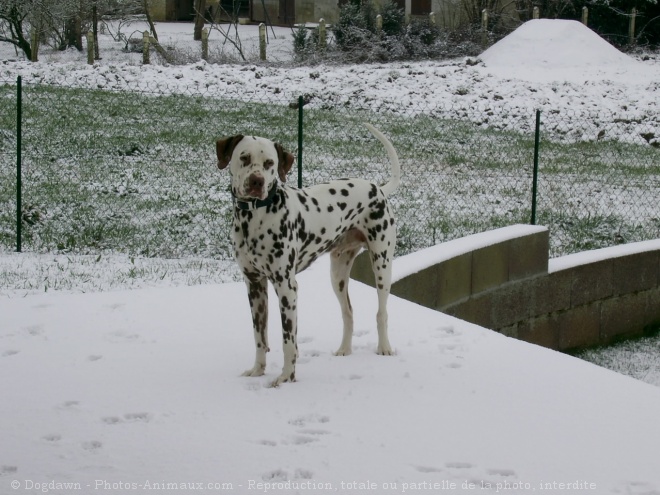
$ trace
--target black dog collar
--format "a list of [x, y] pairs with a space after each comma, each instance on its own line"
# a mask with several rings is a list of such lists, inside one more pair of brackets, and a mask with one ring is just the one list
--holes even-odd
[[247, 201], [238, 199], [234, 194], [232, 190], [232, 197], [233, 195], [235, 206], [241, 210], [253, 210], [261, 207], [265, 207], [271, 205], [274, 201], [277, 190], [277, 182], [274, 182], [270, 190], [268, 196], [264, 200], [256, 199], [251, 200]]

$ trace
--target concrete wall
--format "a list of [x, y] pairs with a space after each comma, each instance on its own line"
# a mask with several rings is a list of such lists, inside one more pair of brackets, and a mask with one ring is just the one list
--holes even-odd
[[[339, 12], [339, 0], [294, 0], [295, 22], [300, 24], [307, 23], [316, 23], [322, 18], [329, 24], [333, 24], [338, 20]], [[431, 4], [439, 25], [444, 28], [452, 28], [464, 21], [461, 9], [457, 7], [455, 3], [448, 0], [433, 0]], [[280, 25], [284, 23], [280, 18], [280, 0], [252, 1], [252, 22], [269, 22], [275, 25]], [[178, 21], [181, 14], [183, 0], [150, 0], [150, 12], [154, 21]], [[219, 0], [206, 0], [207, 7], [217, 8]], [[407, 0], [406, 5], [407, 18], [410, 18], [411, 8], [411, 1]], [[374, 0], [374, 4], [379, 8], [388, 0]], [[186, 5], [183, 10], [192, 11], [192, 7]]]
[[[194, 0], [149, 0], [149, 11], [153, 20], [159, 22], [186, 21], [190, 21], [194, 19]], [[206, 4], [206, 8], [212, 7], [215, 11], [219, 0], [207, 0]]]
[[171, 20], [167, 13], [167, 0], [151, 0], [149, 4], [149, 11], [154, 21], [166, 21]]
[[[338, 20], [339, 12], [339, 0], [294, 0], [295, 8], [295, 22], [300, 24], [307, 23], [316, 23], [322, 18], [329, 24], [333, 24]], [[465, 15], [459, 5], [449, 0], [432, 0], [431, 9], [436, 15], [436, 20], [439, 26], [445, 29], [453, 29], [466, 22]], [[192, 5], [186, 5], [192, 0], [150, 0], [149, 5], [151, 16], [156, 21], [174, 21], [181, 20], [182, 11], [192, 12]], [[280, 19], [280, 0], [252, 1], [252, 22], [269, 22], [275, 25], [282, 25], [284, 21]], [[407, 20], [411, 17], [412, 6], [411, 1], [407, 0], [405, 10]], [[215, 11], [220, 0], [207, 0], [206, 5]], [[379, 8], [388, 0], [374, 0], [375, 5]], [[512, 10], [512, 15], [516, 14]]]
[[[294, 8], [295, 10], [295, 23], [316, 23], [323, 17], [327, 23], [335, 23], [338, 17], [339, 9], [337, 0], [296, 0]], [[284, 23], [279, 17], [280, 11], [280, 4], [279, 0], [265, 0], [262, 6], [262, 2], [253, 2], [253, 8], [252, 21], [257, 22], [268, 22], [263, 7], [265, 5], [267, 13], [271, 23], [276, 25]]]
[[263, 2], [253, 2], [252, 13], [252, 21], [257, 22], [272, 23], [270, 24], [276, 25], [280, 24], [279, 19], [279, 0], [266, 0]]
[[[562, 351], [610, 343], [619, 339], [641, 335], [650, 329], [660, 327], [660, 240], [625, 245], [548, 260], [548, 231], [544, 227], [514, 226], [442, 244], [395, 260], [393, 276], [392, 294], [525, 341]], [[363, 252], [354, 265], [352, 277], [374, 285], [367, 254]]]

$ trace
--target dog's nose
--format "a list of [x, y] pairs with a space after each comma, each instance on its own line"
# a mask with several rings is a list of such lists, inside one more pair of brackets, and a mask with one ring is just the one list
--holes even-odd
[[264, 190], [265, 180], [263, 176], [255, 174], [251, 174], [247, 179], [246, 184], [246, 191], [249, 196], [256, 197], [260, 197], [264, 194]]
[[263, 189], [265, 183], [265, 179], [262, 177], [254, 174], [249, 177], [248, 181], [248, 185], [249, 189], [255, 191]]

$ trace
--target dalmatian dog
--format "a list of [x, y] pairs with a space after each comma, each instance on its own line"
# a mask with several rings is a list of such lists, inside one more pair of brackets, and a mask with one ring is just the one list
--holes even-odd
[[391, 284], [391, 271], [396, 239], [395, 223], [388, 198], [400, 184], [400, 167], [396, 151], [388, 139], [370, 124], [365, 124], [370, 131], [386, 148], [391, 168], [391, 179], [382, 187], [362, 179], [342, 179], [302, 189], [293, 188], [284, 184], [295, 158], [280, 145], [262, 137], [237, 135], [218, 139], [216, 144], [219, 169], [229, 168], [233, 201], [233, 243], [236, 259], [245, 279], [252, 316], [256, 351], [255, 365], [242, 375], [254, 377], [265, 374], [266, 354], [269, 350], [267, 331], [268, 309], [267, 281], [271, 282], [279, 300], [283, 337], [284, 366], [281, 375], [271, 384], [274, 388], [285, 382], [295, 382], [295, 366], [297, 358], [297, 275], [324, 253], [330, 253], [332, 286], [341, 306], [343, 322], [343, 339], [335, 355], [342, 356], [352, 354], [353, 312], [348, 293], [348, 282], [353, 260], [364, 246], [369, 250], [377, 288], [378, 300], [377, 322], [378, 340], [377, 354], [392, 355], [393, 351], [388, 339], [388, 319], [386, 306]]

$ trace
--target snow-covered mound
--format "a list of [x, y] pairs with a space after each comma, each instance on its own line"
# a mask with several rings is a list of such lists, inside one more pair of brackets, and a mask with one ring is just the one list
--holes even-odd
[[542, 66], [556, 68], [611, 65], [632, 65], [637, 66], [638, 62], [621, 52], [580, 22], [571, 20], [538, 19], [527, 22], [510, 34], [483, 52], [480, 58], [489, 66], [501, 65], [514, 66]]
[[510, 34], [483, 52], [479, 58], [490, 68], [501, 68], [533, 75], [543, 72], [543, 79], [547, 79], [547, 71], [552, 71], [558, 80], [563, 78], [567, 69], [569, 74], [576, 70], [591, 71], [600, 69], [616, 72], [646, 69], [642, 64], [618, 50], [590, 29], [578, 21], [566, 20], [539, 19], [527, 22]]

